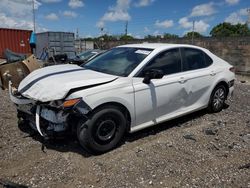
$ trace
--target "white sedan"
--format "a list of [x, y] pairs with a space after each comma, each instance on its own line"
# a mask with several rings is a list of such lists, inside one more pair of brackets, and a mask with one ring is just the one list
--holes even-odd
[[17, 104], [18, 116], [45, 138], [51, 138], [59, 134], [71, 132], [76, 135], [81, 145], [87, 150], [94, 153], [102, 153], [113, 149], [121, 140], [126, 131], [134, 132], [159, 123], [202, 109], [207, 108], [212, 112], [218, 112], [222, 110], [226, 99], [233, 94], [235, 75], [233, 66], [215, 55], [206, 49], [191, 45], [146, 43], [118, 46], [95, 58], [81, 67], [76, 65], [58, 65], [44, 68], [34, 71], [21, 82], [15, 93], [10, 83], [10, 96], [13, 102]]

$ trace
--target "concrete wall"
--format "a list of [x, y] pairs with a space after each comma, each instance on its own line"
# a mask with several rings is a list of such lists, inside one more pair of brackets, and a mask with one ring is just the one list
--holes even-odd
[[[227, 61], [231, 64], [235, 66], [238, 73], [249, 74], [250, 74], [250, 37], [230, 37], [226, 38], [207, 38], [195, 39], [194, 41], [194, 45], [200, 46], [208, 49], [215, 54], [223, 59]], [[103, 43], [98, 45], [101, 46], [105, 49], [108, 49], [119, 45], [131, 43], [154, 42], [170, 43], [185, 44], [192, 44], [192, 43], [191, 39], [184, 38], [180, 38], [178, 39], [160, 39], [154, 40], [148, 41], [150, 40], [146, 40], [122, 41], [115, 41], [101, 42]]]

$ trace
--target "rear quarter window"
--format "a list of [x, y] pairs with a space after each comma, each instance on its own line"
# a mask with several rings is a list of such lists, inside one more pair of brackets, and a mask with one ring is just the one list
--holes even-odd
[[207, 67], [211, 65], [213, 63], [213, 59], [208, 55], [204, 52], [203, 51], [204, 55], [205, 61]]

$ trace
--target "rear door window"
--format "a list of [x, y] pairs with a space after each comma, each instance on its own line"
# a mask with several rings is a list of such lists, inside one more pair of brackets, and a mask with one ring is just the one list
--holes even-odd
[[206, 54], [201, 50], [192, 48], [184, 48], [182, 49], [183, 61], [183, 67], [184, 71], [194, 70], [203, 68], [207, 67], [212, 63], [211, 61], [212, 59], [208, 56], [209, 57], [205, 57]]

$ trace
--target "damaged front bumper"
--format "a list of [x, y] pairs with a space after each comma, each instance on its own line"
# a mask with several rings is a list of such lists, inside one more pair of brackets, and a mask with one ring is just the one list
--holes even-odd
[[24, 119], [30, 126], [32, 128], [38, 132], [42, 136], [48, 138], [53, 137], [57, 135], [62, 135], [62, 133], [66, 133], [71, 127], [76, 125], [78, 122], [74, 122], [82, 118], [87, 118], [87, 114], [92, 110], [83, 100], [79, 99], [77, 103], [69, 107], [63, 107], [63, 102], [60, 102], [60, 104], [55, 104], [55, 102], [40, 103], [39, 101], [30, 100], [19, 95], [17, 93], [12, 87], [10, 81], [9, 86], [9, 93], [11, 101], [16, 105], [18, 113], [19, 118]]

